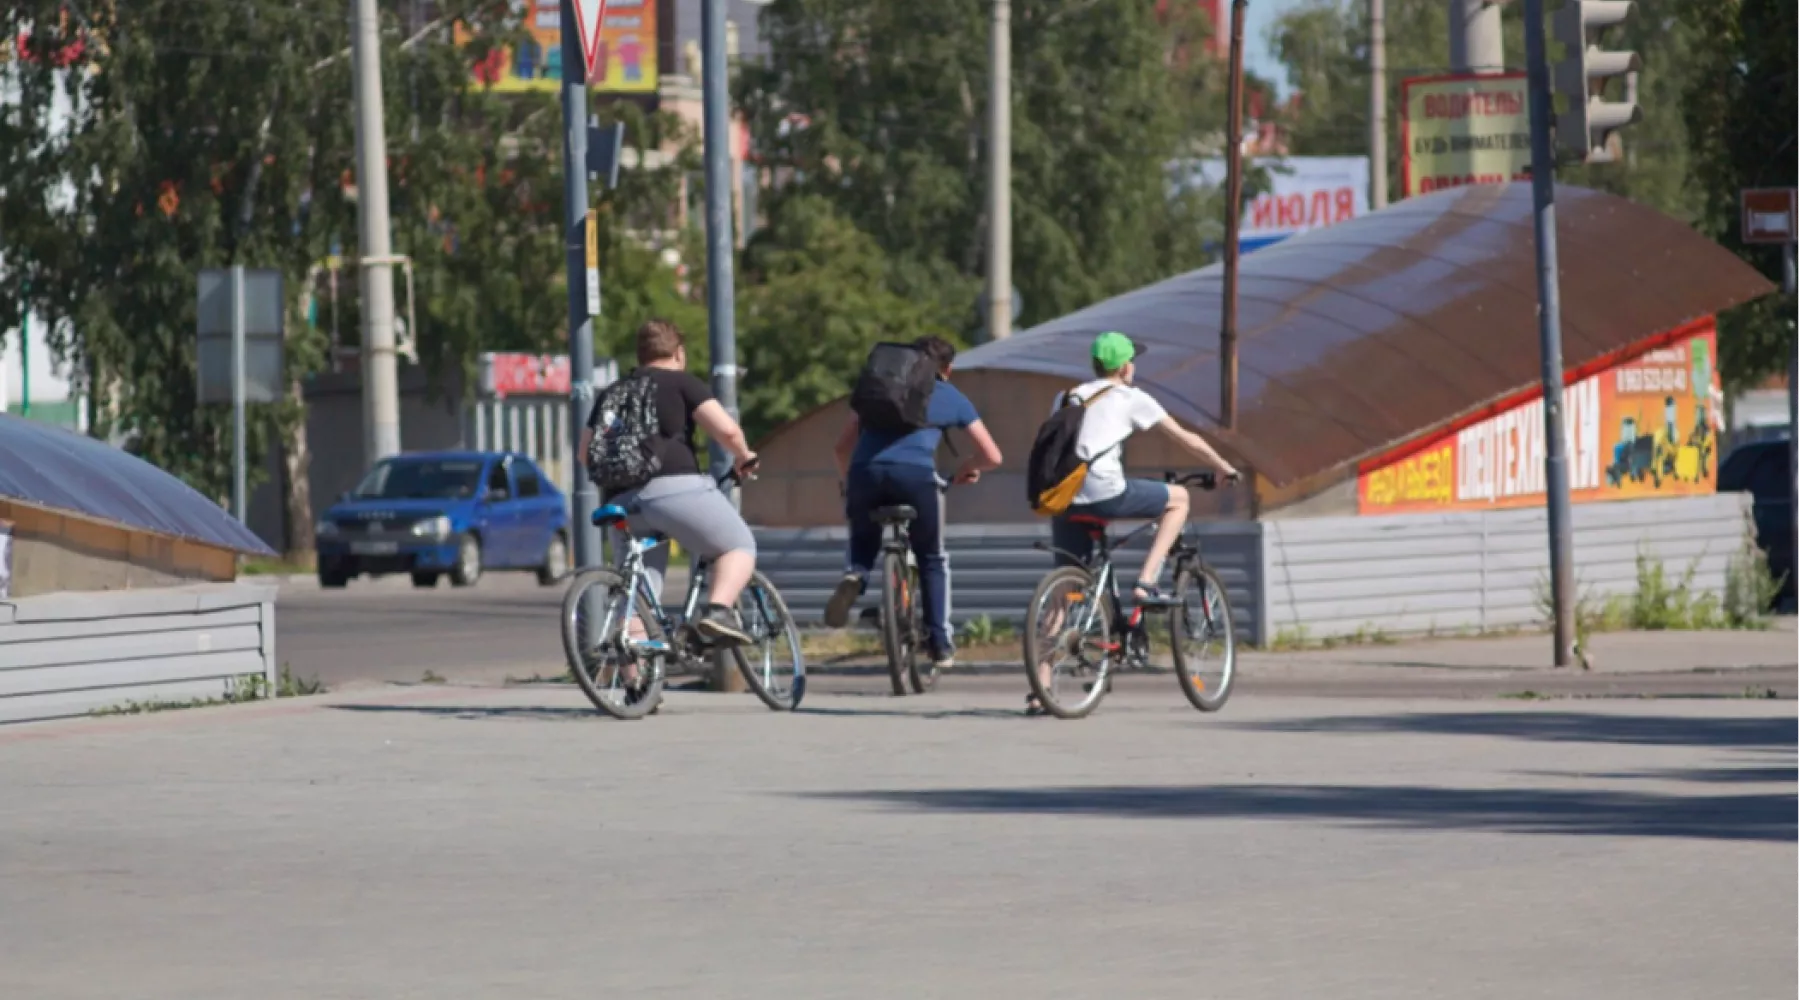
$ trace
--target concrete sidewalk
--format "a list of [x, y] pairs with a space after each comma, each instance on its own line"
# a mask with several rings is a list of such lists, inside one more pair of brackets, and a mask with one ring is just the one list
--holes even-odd
[[274, 703], [7, 728], [0, 740], [0, 996], [50, 1000], [268, 1000], [643, 996], [765, 998], [1264, 998], [1725, 1000], [1783, 995], [1795, 982], [1794, 719], [1792, 703], [1718, 701], [1527, 704], [1246, 698], [1204, 717], [1162, 686], [1120, 690], [1082, 723], [1020, 718], [1016, 697], [951, 688], [921, 699], [818, 694], [799, 715], [771, 714], [748, 696], [673, 694], [664, 714], [630, 725], [597, 718], [573, 689], [393, 688]]

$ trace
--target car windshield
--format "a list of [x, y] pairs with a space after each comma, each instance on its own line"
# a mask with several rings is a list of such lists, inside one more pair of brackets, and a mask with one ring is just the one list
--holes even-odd
[[463, 499], [473, 497], [481, 480], [483, 463], [476, 460], [418, 459], [383, 460], [370, 471], [352, 493], [355, 499]]

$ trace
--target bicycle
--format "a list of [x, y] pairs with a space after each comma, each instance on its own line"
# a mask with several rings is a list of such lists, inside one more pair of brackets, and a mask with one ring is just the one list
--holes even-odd
[[917, 564], [911, 549], [909, 534], [910, 524], [917, 516], [917, 510], [907, 504], [879, 507], [869, 516], [886, 530], [882, 548], [883, 595], [879, 621], [894, 695], [923, 694], [933, 690], [940, 672], [928, 656], [921, 658], [919, 649], [927, 634]]
[[[644, 569], [644, 555], [670, 540], [659, 532], [639, 538], [625, 534], [612, 566], [584, 569], [574, 576], [562, 602], [563, 647], [574, 678], [596, 709], [622, 720], [640, 719], [658, 709], [669, 660], [694, 670], [719, 648], [702, 637], [693, 625], [706, 586], [708, 561], [695, 561], [682, 607], [672, 616], [653, 592]], [[730, 648], [737, 668], [757, 697], [773, 711], [794, 711], [805, 695], [805, 672], [798, 628], [781, 594], [762, 572], [756, 571], [737, 601], [737, 612], [752, 644]], [[625, 530], [627, 511], [609, 503], [594, 511], [594, 525]], [[734, 470], [717, 480], [721, 487], [738, 479]], [[630, 622], [635, 618], [643, 634], [633, 637]], [[606, 613], [596, 623], [588, 619], [598, 608]]]
[[[1038, 704], [1059, 719], [1080, 719], [1091, 713], [1110, 690], [1116, 669], [1147, 669], [1150, 664], [1149, 636], [1143, 618], [1159, 609], [1138, 608], [1127, 618], [1121, 611], [1113, 553], [1156, 527], [1153, 521], [1115, 541], [1107, 537], [1107, 519], [1078, 515], [1070, 519], [1088, 530], [1096, 545], [1091, 556], [1080, 564], [1057, 567], [1041, 580], [1028, 607], [1024, 651], [1027, 678]], [[1201, 712], [1215, 712], [1225, 705], [1235, 681], [1235, 632], [1225, 588], [1216, 571], [1202, 560], [1200, 550], [1184, 530], [1169, 553], [1175, 572], [1175, 602], [1168, 608], [1171, 648], [1178, 683], [1190, 703]], [[1058, 695], [1056, 679], [1064, 660], [1070, 660], [1083, 697], [1072, 701]], [[1163, 476], [1167, 484], [1216, 489], [1217, 476], [1209, 472], [1181, 475], [1170, 472]], [[1217, 677], [1208, 667], [1208, 649], [1218, 639]], [[1075, 558], [1075, 554], [1040, 541], [1037, 548]], [[1051, 605], [1057, 595], [1066, 597], [1063, 604]]]

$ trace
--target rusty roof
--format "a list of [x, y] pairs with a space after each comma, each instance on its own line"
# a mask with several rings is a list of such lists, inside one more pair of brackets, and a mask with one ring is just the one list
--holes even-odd
[[[1119, 329], [1147, 345], [1136, 379], [1181, 420], [1203, 431], [1278, 487], [1308, 479], [1404, 441], [1530, 385], [1540, 378], [1531, 192], [1528, 182], [1462, 188], [1416, 197], [1351, 221], [1301, 234], [1241, 258], [1239, 293], [1239, 413], [1236, 431], [1222, 430], [1219, 342], [1222, 266], [1216, 264], [1121, 295], [958, 356], [958, 368], [1012, 370], [1082, 380], [1092, 378], [1087, 351], [1095, 333]], [[1684, 224], [1643, 205], [1597, 191], [1560, 185], [1557, 198], [1564, 365], [1569, 370], [1775, 289], [1760, 273]]]

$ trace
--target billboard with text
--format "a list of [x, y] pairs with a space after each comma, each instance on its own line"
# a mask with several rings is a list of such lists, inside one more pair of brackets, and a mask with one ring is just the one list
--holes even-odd
[[1402, 81], [1401, 150], [1402, 198], [1472, 184], [1502, 183], [1529, 178], [1530, 143], [1525, 74], [1516, 74], [1415, 77]]
[[[1332, 157], [1253, 158], [1251, 166], [1264, 172], [1268, 180], [1268, 190], [1249, 199], [1241, 216], [1240, 247], [1245, 253], [1305, 231], [1345, 221], [1368, 213], [1369, 160], [1362, 156]], [[1188, 182], [1223, 190], [1226, 183], [1224, 159], [1211, 157], [1193, 164]]]
[[[1572, 502], [1709, 494], [1715, 491], [1718, 431], [1722, 424], [1722, 395], [1717, 374], [1715, 326], [1708, 320], [1656, 339], [1640, 353], [1588, 372], [1576, 371], [1564, 389], [1562, 414]], [[1533, 392], [1496, 405], [1457, 426], [1416, 441], [1364, 465], [1356, 482], [1359, 515], [1486, 510], [1544, 504], [1544, 417], [1541, 393]]]

